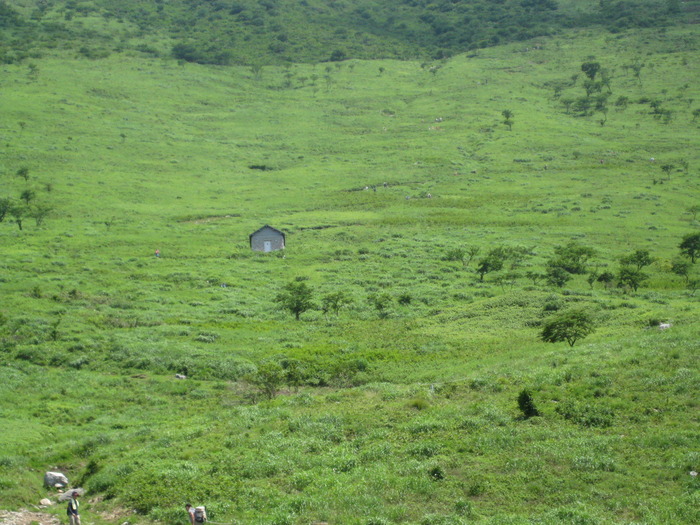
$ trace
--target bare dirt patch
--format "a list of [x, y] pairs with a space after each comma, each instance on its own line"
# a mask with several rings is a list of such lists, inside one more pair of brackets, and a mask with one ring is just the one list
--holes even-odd
[[60, 525], [60, 521], [57, 517], [43, 513], [29, 511], [25, 509], [20, 510], [15, 512], [11, 511], [0, 511], [0, 525], [29, 525], [33, 524], [46, 525]]

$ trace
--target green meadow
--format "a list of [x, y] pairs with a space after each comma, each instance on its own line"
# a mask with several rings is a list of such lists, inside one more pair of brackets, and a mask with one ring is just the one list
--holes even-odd
[[[279, 66], [210, 66], [125, 52], [94, 61], [58, 50], [33, 60], [0, 66], [0, 198], [11, 204], [0, 225], [0, 507], [29, 507], [50, 494], [41, 484], [45, 470], [60, 470], [84, 489], [83, 523], [187, 523], [183, 504], [206, 505], [210, 520], [219, 523], [290, 525], [324, 522], [340, 525], [421, 524], [687, 524], [700, 522], [698, 414], [699, 270], [678, 248], [685, 237], [700, 233], [700, 106], [698, 30], [682, 26], [611, 33], [589, 28], [428, 61], [358, 60]], [[546, 322], [571, 309], [585, 309], [596, 330], [573, 344], [543, 342], [541, 335]], [[590, 248], [584, 271], [567, 274], [564, 284], [547, 281], [547, 266], [566, 245]], [[250, 251], [249, 234], [267, 224], [286, 233], [286, 250], [267, 254]], [[278, 299], [289, 283], [311, 290], [313, 304], [296, 319]], [[621, 278], [621, 259], [641, 249], [652, 257], [633, 284]], [[495, 248], [508, 255], [501, 269], [477, 270]], [[539, 414], [529, 417], [517, 403], [523, 390], [529, 393]], [[323, 310], [324, 299], [341, 291], [346, 305]], [[587, 78], [582, 64], [599, 64], [596, 78]], [[63, 518], [63, 506], [47, 509]]]

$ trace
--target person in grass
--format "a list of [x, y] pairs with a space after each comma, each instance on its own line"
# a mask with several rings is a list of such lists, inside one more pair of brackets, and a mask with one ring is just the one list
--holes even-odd
[[79, 504], [78, 499], [79, 493], [75, 490], [71, 495], [71, 497], [68, 503], [67, 512], [70, 521], [70, 525], [81, 525], [79, 513]]
[[190, 525], [195, 525], [195, 514], [194, 509], [191, 504], [187, 503], [185, 506], [190, 521]]

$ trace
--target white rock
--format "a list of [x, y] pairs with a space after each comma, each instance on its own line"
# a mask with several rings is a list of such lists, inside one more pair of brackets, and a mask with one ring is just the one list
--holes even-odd
[[49, 487], [61, 488], [67, 486], [69, 482], [66, 476], [59, 472], [46, 472], [44, 478], [44, 486]]

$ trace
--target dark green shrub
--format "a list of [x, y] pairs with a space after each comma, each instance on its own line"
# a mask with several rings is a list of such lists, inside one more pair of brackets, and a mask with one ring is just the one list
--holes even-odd
[[442, 467], [438, 465], [429, 468], [428, 473], [429, 477], [434, 481], [440, 481], [444, 480], [446, 475]]
[[518, 397], [518, 406], [523, 415], [525, 419], [536, 416], [539, 416], [540, 414], [534, 403], [532, 396], [528, 390], [524, 388], [520, 393]]

